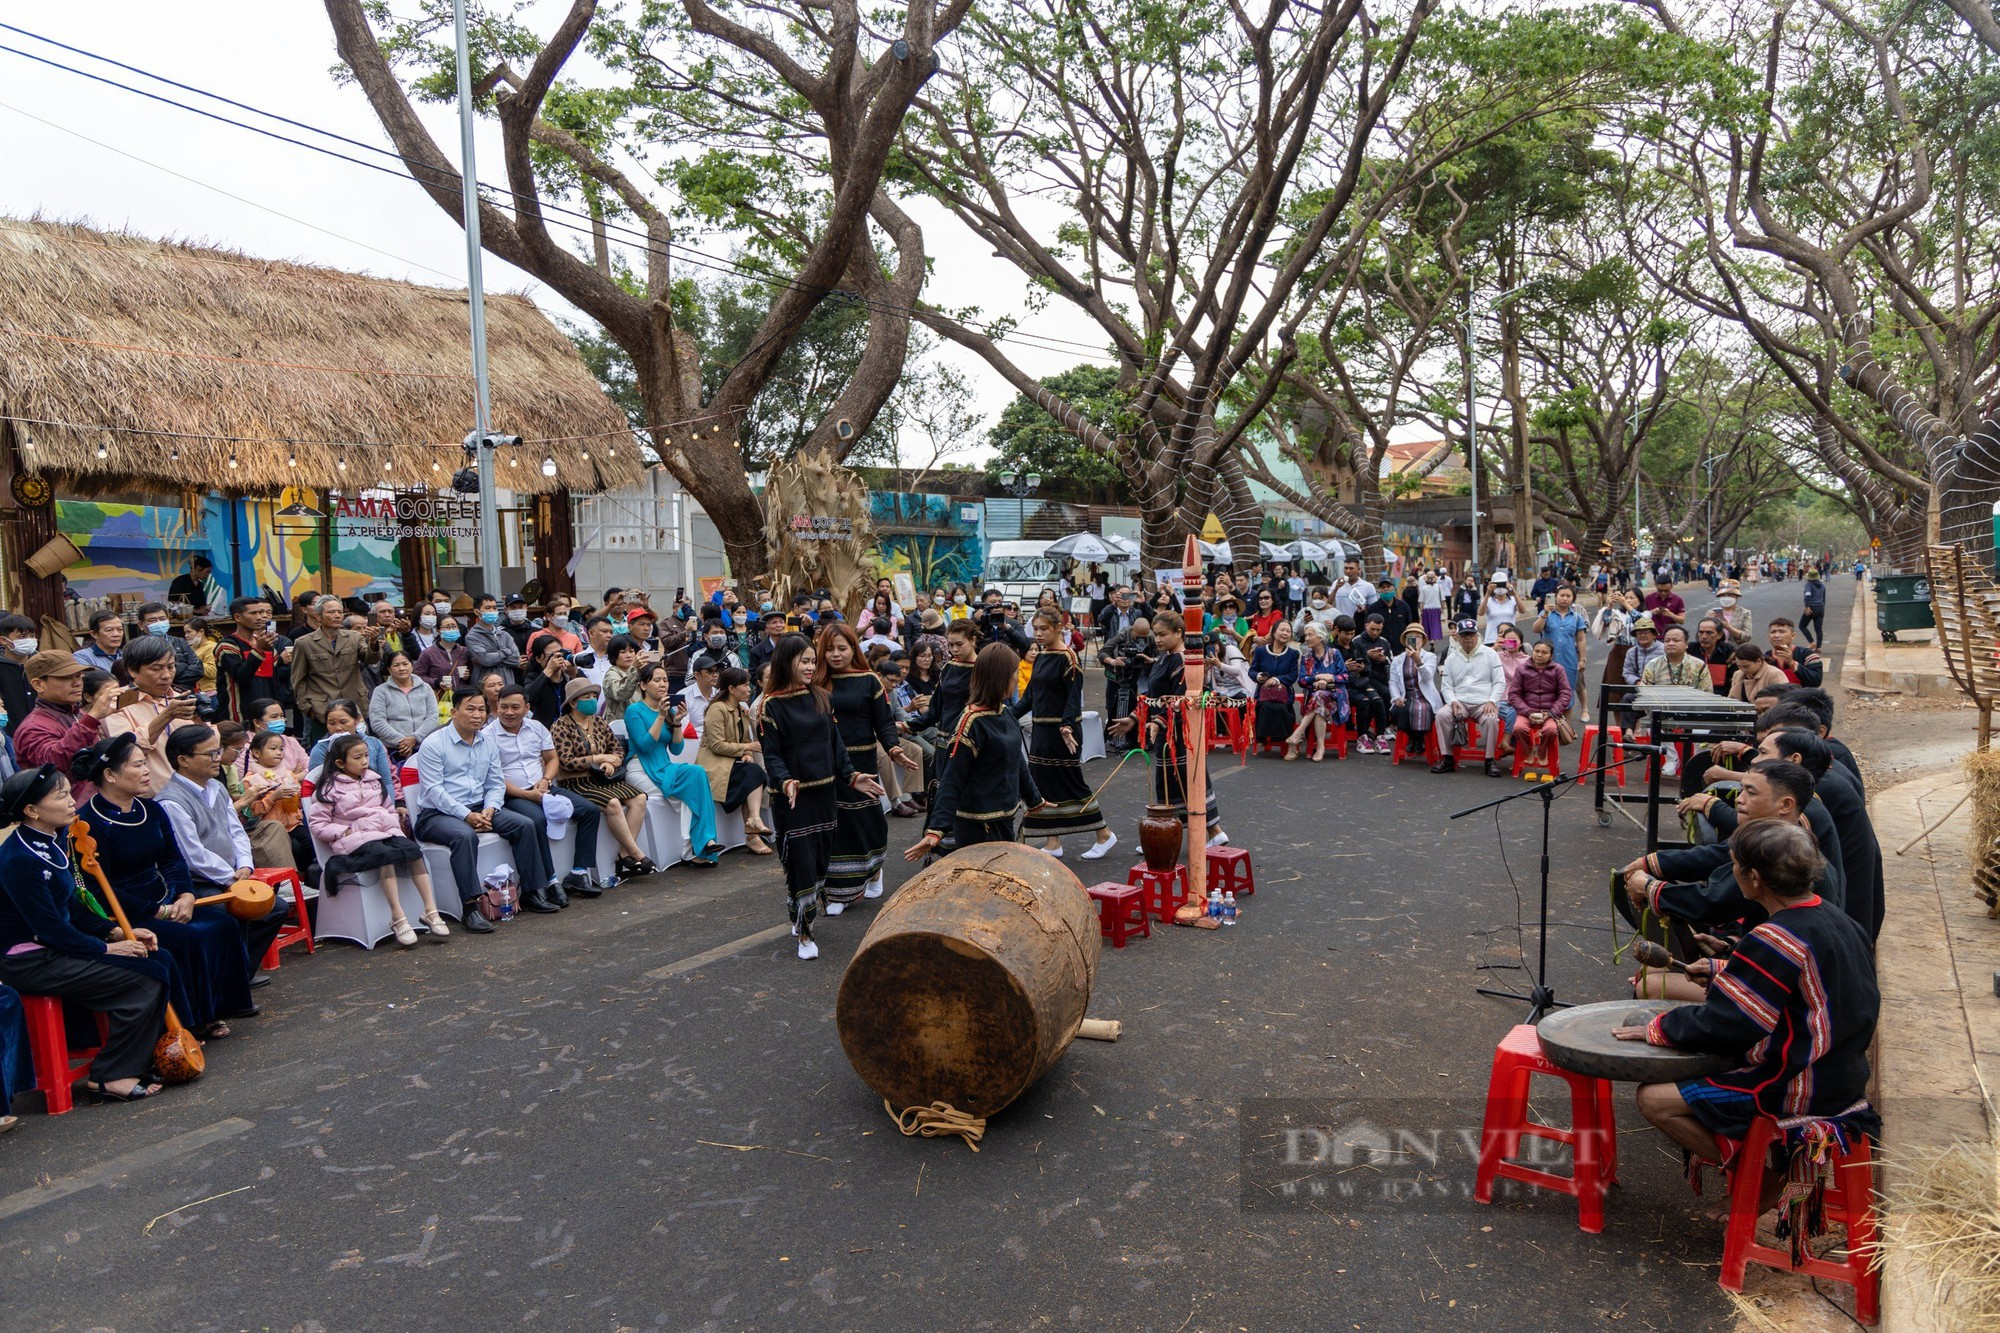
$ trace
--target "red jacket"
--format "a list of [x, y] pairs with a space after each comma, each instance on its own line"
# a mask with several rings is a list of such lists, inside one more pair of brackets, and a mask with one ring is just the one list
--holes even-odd
[[[87, 713], [75, 712], [38, 702], [15, 730], [13, 739], [18, 763], [22, 768], [33, 768], [48, 762], [68, 777], [72, 760], [78, 751], [95, 743], [102, 734], [101, 721]], [[80, 808], [97, 789], [90, 783], [72, 781], [75, 798]]]

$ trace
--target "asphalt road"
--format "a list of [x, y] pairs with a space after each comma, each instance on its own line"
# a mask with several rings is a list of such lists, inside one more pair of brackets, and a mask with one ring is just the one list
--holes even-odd
[[[590, 1330], [819, 1328], [1448, 1329], [1718, 1328], [1730, 1313], [1714, 1282], [1722, 1234], [1681, 1182], [1678, 1160], [1620, 1096], [1622, 1175], [1601, 1237], [1582, 1234], [1570, 1199], [1522, 1191], [1489, 1208], [1470, 1202], [1472, 1157], [1492, 1049], [1524, 1007], [1474, 995], [1477, 984], [1518, 981], [1517, 923], [1532, 912], [1539, 814], [1532, 800], [1453, 824], [1447, 814], [1512, 789], [1511, 783], [1357, 756], [1320, 765], [1260, 758], [1218, 772], [1223, 823], [1252, 853], [1260, 889], [1232, 931], [1171, 930], [1104, 954], [1090, 1011], [1126, 1024], [1118, 1044], [1076, 1043], [1051, 1073], [990, 1125], [982, 1150], [902, 1136], [842, 1056], [831, 1015], [838, 980], [871, 913], [826, 923], [818, 963], [797, 963], [785, 938], [739, 943], [784, 920], [775, 866], [732, 853], [717, 871], [678, 870], [565, 912], [414, 950], [293, 952], [236, 1038], [211, 1044], [209, 1074], [148, 1104], [25, 1117], [0, 1144], [0, 1324], [5, 1330], [543, 1328]], [[1580, 788], [1555, 806], [1551, 980], [1566, 1001], [1618, 998], [1604, 898], [1606, 868], [1635, 854], [1639, 835], [1622, 819], [1600, 830]], [[1144, 791], [1137, 760], [1112, 779], [1104, 800], [1125, 842], [1096, 879], [1122, 874]], [[1368, 1137], [1386, 1135], [1392, 1154], [1350, 1162], [1285, 1161], [1287, 1129], [1303, 1147]], [[1757, 618], [1797, 613], [1797, 583], [1753, 589]], [[1852, 582], [1833, 580], [1832, 645], [1843, 644]], [[1564, 1122], [1568, 1108], [1544, 1091], [1537, 1108]]]

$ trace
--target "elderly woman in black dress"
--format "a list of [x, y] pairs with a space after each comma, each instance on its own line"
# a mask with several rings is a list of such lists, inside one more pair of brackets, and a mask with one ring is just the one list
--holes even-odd
[[68, 781], [51, 763], [16, 773], [0, 784], [0, 823], [9, 829], [0, 841], [0, 981], [25, 994], [53, 996], [105, 1016], [109, 1031], [93, 1060], [85, 1091], [106, 1100], [137, 1101], [161, 1092], [161, 1083], [147, 1077], [176, 978], [170, 957], [158, 952], [159, 942], [153, 931], [135, 926], [134, 939], [121, 939], [115, 923], [92, 909], [79, 892], [69, 848], [68, 830], [77, 812]]

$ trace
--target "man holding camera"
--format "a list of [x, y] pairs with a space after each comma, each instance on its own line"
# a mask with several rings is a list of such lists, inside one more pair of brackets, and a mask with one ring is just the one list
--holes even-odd
[[982, 595], [982, 603], [975, 617], [982, 631], [981, 646], [993, 643], [1003, 643], [1013, 648], [1017, 653], [1026, 654], [1030, 645], [1029, 636], [1020, 628], [1018, 606], [1006, 602], [998, 588], [987, 588]]

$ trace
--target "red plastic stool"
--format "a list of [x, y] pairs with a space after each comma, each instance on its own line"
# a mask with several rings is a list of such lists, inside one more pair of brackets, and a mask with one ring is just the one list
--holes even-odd
[[1168, 923], [1178, 908], [1189, 900], [1185, 865], [1178, 865], [1166, 871], [1153, 871], [1142, 863], [1132, 866], [1128, 871], [1127, 885], [1139, 887], [1144, 911]]
[[1845, 1259], [1836, 1260], [1809, 1256], [1795, 1267], [1788, 1247], [1765, 1246], [1757, 1241], [1758, 1206], [1764, 1185], [1771, 1145], [1781, 1140], [1776, 1122], [1764, 1117], [1755, 1121], [1743, 1144], [1731, 1185], [1731, 1209], [1718, 1282], [1725, 1291], [1742, 1292], [1747, 1264], [1751, 1261], [1786, 1272], [1800, 1272], [1846, 1283], [1855, 1290], [1857, 1320], [1868, 1326], [1879, 1320], [1879, 1273], [1872, 1268], [1876, 1238], [1872, 1145], [1867, 1136], [1860, 1136], [1851, 1150], [1834, 1150], [1830, 1181], [1825, 1192], [1825, 1218], [1830, 1222], [1842, 1224], [1846, 1229]]
[[1255, 893], [1254, 880], [1250, 855], [1246, 849], [1232, 846], [1208, 848], [1206, 854], [1210, 884], [1216, 891], [1224, 893], [1234, 892], [1239, 898], [1249, 896]]
[[1345, 760], [1348, 756], [1350, 746], [1356, 735], [1346, 726], [1337, 724], [1328, 726], [1325, 741], [1325, 748], [1332, 752], [1337, 759]]
[[1150, 927], [1141, 887], [1110, 882], [1087, 886], [1086, 891], [1097, 904], [1101, 937], [1110, 941], [1115, 948], [1123, 948], [1131, 936], [1150, 937]]
[[1234, 749], [1242, 736], [1246, 725], [1245, 710], [1234, 708], [1217, 708], [1211, 716], [1209, 746], [1211, 751], [1221, 749]]
[[296, 943], [303, 943], [309, 954], [316, 951], [306, 904], [306, 895], [300, 876], [292, 869], [256, 869], [251, 877], [280, 889], [290, 886], [294, 900], [293, 915], [295, 919], [281, 928], [269, 946], [259, 965], [264, 970], [276, 970], [281, 966], [280, 950]]
[[[1514, 1027], [1495, 1049], [1475, 1184], [1475, 1200], [1490, 1204], [1496, 1177], [1504, 1177], [1577, 1197], [1579, 1205], [1579, 1226], [1587, 1233], [1601, 1233], [1604, 1223], [1604, 1195], [1616, 1180], [1617, 1146], [1611, 1083], [1562, 1069], [1545, 1059], [1535, 1026], [1524, 1024]], [[1573, 1128], [1563, 1129], [1531, 1123], [1527, 1117], [1530, 1082], [1538, 1074], [1561, 1079], [1570, 1086]], [[1572, 1175], [1561, 1176], [1514, 1161], [1523, 1137], [1536, 1137], [1573, 1146]]]
[[[1392, 749], [1392, 765], [1400, 765], [1408, 756], [1408, 737], [1406, 732], [1398, 728], [1395, 733]], [[1425, 741], [1423, 759], [1428, 763], [1435, 763], [1439, 755], [1436, 738], [1436, 728], [1432, 727], [1424, 733]]]
[[[1532, 743], [1524, 745], [1517, 740], [1512, 765], [1512, 776], [1519, 778], [1527, 770], [1529, 753], [1533, 747]], [[1549, 746], [1553, 767], [1541, 767], [1539, 771], [1550, 775], [1561, 770], [1562, 766], [1561, 752], [1562, 745], [1559, 734], [1557, 739]]]
[[[1622, 728], [1616, 724], [1604, 728], [1607, 739], [1607, 763], [1613, 767], [1604, 775], [1607, 782], [1615, 782], [1621, 789], [1627, 784], [1623, 767]], [[1595, 766], [1596, 743], [1601, 724], [1589, 722], [1583, 730], [1579, 773]], [[1580, 776], [1577, 781], [1586, 781]]]
[[[87, 1075], [90, 1063], [101, 1047], [71, 1050], [68, 1045], [62, 1002], [59, 998], [22, 993], [20, 997], [26, 1023], [30, 1053], [35, 1073], [34, 1089], [43, 1093], [48, 1115], [69, 1113], [73, 1106], [73, 1086]], [[101, 1043], [108, 1028], [107, 1021], [101, 1013], [97, 1018]]]

